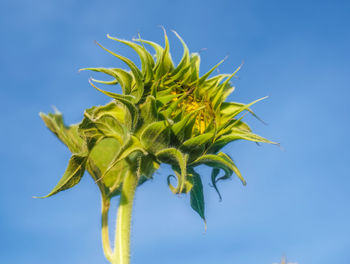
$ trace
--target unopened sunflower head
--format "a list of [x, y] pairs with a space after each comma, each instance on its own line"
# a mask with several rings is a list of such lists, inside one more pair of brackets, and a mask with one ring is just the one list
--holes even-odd
[[[141, 61], [141, 70], [130, 60], [109, 50], [98, 44], [105, 50], [124, 62], [129, 69], [111, 68], [89, 68], [81, 69], [104, 73], [110, 76], [112, 80], [104, 81], [90, 79], [90, 84], [98, 90], [113, 99], [108, 105], [93, 107], [85, 111], [84, 118], [80, 124], [65, 127], [60, 113], [41, 115], [49, 129], [57, 135], [69, 148], [73, 154], [64, 176], [48, 196], [73, 186], [79, 182], [85, 170], [89, 172], [99, 187], [103, 196], [110, 196], [118, 195], [127, 171], [132, 171], [138, 174], [140, 184], [151, 178], [161, 163], [171, 164], [175, 175], [168, 176], [168, 184], [173, 193], [191, 193], [191, 207], [204, 219], [204, 205], [203, 188], [200, 176], [194, 169], [198, 165], [204, 164], [213, 168], [211, 178], [213, 187], [217, 190], [217, 182], [230, 177], [234, 172], [245, 185], [245, 181], [230, 156], [220, 151], [226, 144], [241, 139], [257, 142], [274, 143], [253, 133], [247, 124], [242, 121], [245, 111], [255, 115], [249, 108], [260, 99], [248, 104], [224, 101], [234, 89], [230, 81], [240, 68], [229, 74], [221, 74], [209, 77], [223, 61], [221, 61], [205, 74], [199, 77], [200, 56], [196, 53], [190, 54], [186, 44], [175, 31], [184, 48], [184, 53], [178, 65], [174, 65], [170, 55], [168, 38], [165, 32], [165, 47], [140, 38], [133, 42], [119, 39], [107, 35], [108, 38], [129, 46], [137, 52]], [[114, 92], [103, 90], [96, 84], [119, 85], [121, 90], [116, 87]], [[150, 54], [145, 45], [149, 46], [155, 50], [155, 57]], [[171, 182], [171, 177], [176, 178], [176, 187]], [[225, 173], [219, 177], [220, 169]]]

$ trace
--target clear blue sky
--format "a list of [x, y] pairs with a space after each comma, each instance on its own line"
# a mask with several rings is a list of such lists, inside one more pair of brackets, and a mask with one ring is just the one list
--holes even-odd
[[[44, 126], [38, 115], [40, 111], [48, 112], [53, 104], [65, 115], [67, 124], [80, 121], [84, 109], [93, 105], [106, 103], [108, 99], [90, 87], [87, 81], [90, 73], [78, 73], [78, 68], [90, 66], [126, 67], [94, 44], [94, 39], [136, 61], [133, 51], [106, 39], [106, 33], [129, 40], [139, 33], [145, 38], [159, 42], [163, 41], [161, 24], [169, 31], [174, 28], [185, 40], [192, 52], [207, 48], [202, 54], [202, 73], [228, 54], [228, 59], [220, 68], [220, 72], [231, 72], [244, 61], [244, 66], [234, 83], [237, 88], [230, 100], [248, 102], [266, 95], [270, 97], [253, 108], [268, 123], [267, 127], [252, 118], [248, 120], [255, 131], [264, 136], [281, 143], [283, 149], [267, 145], [260, 146], [247, 142], [236, 142], [225, 150], [233, 156], [249, 184], [245, 188], [235, 179], [220, 184], [224, 201], [220, 203], [216, 194], [209, 186], [209, 170], [202, 168], [204, 176], [208, 229], [205, 234], [202, 221], [190, 208], [188, 198], [173, 196], [166, 184], [167, 168], [163, 169], [137, 192], [133, 222], [132, 245], [132, 263], [170, 264], [174, 263], [271, 264], [286, 254], [290, 261], [306, 264], [350, 264], [350, 189], [349, 156], [350, 40], [350, 5], [348, 1], [259, 1], [255, 0], [207, 1], [172, 1], [168, 0], [134, 1], [11, 0], [2, 2], [0, 12], [1, 139], [0, 158], [1, 169], [0, 214], [0, 264], [82, 264], [105, 263], [100, 241], [100, 198], [96, 187], [88, 175], [74, 188], [49, 199], [35, 200], [30, 196], [46, 194], [63, 173], [70, 153]], [[177, 39], [169, 32], [173, 56], [177, 62], [182, 52]]]

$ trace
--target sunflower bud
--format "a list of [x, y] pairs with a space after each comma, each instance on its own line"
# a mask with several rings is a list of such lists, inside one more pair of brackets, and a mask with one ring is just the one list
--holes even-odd
[[[199, 76], [200, 56], [196, 53], [190, 54], [186, 45], [179, 35], [175, 33], [183, 45], [184, 51], [181, 61], [175, 66], [171, 58], [168, 39], [165, 32], [165, 48], [153, 42], [137, 38], [133, 42], [115, 38], [108, 35], [108, 38], [131, 47], [141, 58], [141, 70], [132, 61], [101, 46], [105, 50], [125, 63], [129, 69], [109, 68], [89, 68], [81, 69], [103, 73], [111, 77], [111, 81], [90, 80], [90, 85], [114, 100], [103, 106], [95, 106], [85, 111], [83, 120], [79, 125], [65, 126], [60, 113], [41, 115], [46, 125], [71, 151], [72, 155], [65, 173], [57, 185], [45, 198], [78, 184], [86, 169], [93, 178], [104, 196], [110, 198], [119, 194], [126, 174], [131, 171], [137, 175], [139, 185], [151, 178], [162, 163], [170, 164], [174, 171], [173, 175], [168, 176], [168, 184], [173, 194], [190, 193], [192, 207], [205, 221], [203, 188], [200, 175], [193, 168], [203, 164], [213, 168], [211, 180], [213, 187], [217, 190], [217, 181], [230, 178], [233, 173], [245, 184], [244, 179], [230, 156], [219, 151], [229, 143], [241, 139], [255, 142], [274, 143], [253, 133], [248, 125], [242, 121], [244, 111], [256, 115], [249, 108], [264, 97], [249, 104], [225, 101], [234, 88], [230, 82], [240, 68], [230, 74], [221, 74], [209, 77], [223, 61], [220, 62], [204, 75]], [[114, 85], [120, 84], [121, 92], [111, 92], [99, 88], [97, 84]], [[155, 50], [155, 57], [151, 55], [144, 45], [148, 45]], [[224, 173], [219, 178], [220, 170]]]

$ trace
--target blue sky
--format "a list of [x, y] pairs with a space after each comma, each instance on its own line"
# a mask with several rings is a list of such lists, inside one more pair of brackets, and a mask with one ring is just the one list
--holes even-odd
[[84, 108], [105, 103], [109, 100], [90, 87], [87, 81], [90, 73], [78, 73], [79, 68], [90, 66], [126, 67], [94, 44], [95, 40], [135, 60], [136, 56], [131, 50], [106, 39], [106, 33], [122, 38], [130, 39], [140, 33], [143, 38], [163, 42], [161, 24], [169, 31], [172, 55], [177, 62], [182, 53], [180, 44], [170, 32], [173, 28], [185, 39], [191, 51], [202, 51], [202, 74], [227, 55], [228, 59], [220, 68], [220, 72], [231, 72], [244, 61], [243, 67], [234, 83], [237, 88], [230, 100], [246, 102], [268, 95], [269, 99], [258, 104], [253, 109], [269, 124], [266, 126], [251, 118], [246, 120], [257, 133], [281, 143], [283, 148], [265, 145], [259, 147], [252, 143], [238, 141], [225, 149], [233, 157], [249, 184], [244, 188], [237, 179], [219, 184], [224, 199], [220, 203], [216, 194], [209, 186], [209, 169], [201, 167], [205, 189], [208, 229], [205, 234], [202, 220], [190, 209], [188, 197], [175, 197], [166, 186], [167, 167], [160, 170], [152, 181], [139, 188], [136, 195], [132, 237], [132, 263], [173, 263], [270, 264], [278, 261], [284, 253], [291, 261], [301, 264], [348, 264], [350, 260], [350, 213], [349, 132], [350, 20], [350, 5], [348, 1], [163, 1], [104, 1], [39, 0], [25, 1], [14, 0], [1, 3], [0, 16], [0, 46], [1, 106], [2, 118], [0, 134], [2, 141], [0, 152], [1, 165], [0, 218], [0, 263], [8, 264], [57, 263], [77, 264], [84, 263], [105, 263], [100, 241], [100, 198], [96, 187], [88, 175], [74, 188], [49, 199], [37, 200], [30, 197], [47, 193], [63, 173], [70, 153], [44, 126], [38, 115], [39, 111], [48, 112], [54, 104], [65, 116], [67, 123], [80, 122]]

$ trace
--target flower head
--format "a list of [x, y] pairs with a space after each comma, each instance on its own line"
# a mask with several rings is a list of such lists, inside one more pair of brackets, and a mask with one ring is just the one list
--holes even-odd
[[[163, 162], [172, 165], [175, 175], [168, 176], [168, 185], [173, 193], [191, 193], [191, 206], [204, 219], [204, 201], [201, 177], [194, 169], [198, 165], [204, 164], [213, 168], [211, 178], [213, 187], [217, 190], [217, 181], [230, 178], [234, 172], [245, 185], [244, 179], [230, 156], [220, 151], [226, 144], [241, 139], [257, 142], [274, 143], [251, 132], [250, 127], [242, 121], [244, 112], [252, 112], [250, 107], [263, 98], [248, 104], [224, 101], [234, 89], [230, 81], [240, 68], [231, 74], [221, 74], [209, 77], [223, 61], [220, 62], [204, 75], [199, 76], [200, 56], [196, 53], [190, 54], [186, 45], [179, 35], [175, 32], [184, 47], [184, 53], [178, 65], [174, 65], [170, 55], [168, 38], [165, 32], [165, 47], [139, 38], [134, 42], [118, 39], [107, 35], [109, 39], [125, 44], [135, 50], [140, 58], [142, 66], [140, 70], [132, 61], [101, 46], [105, 50], [124, 62], [129, 69], [111, 68], [89, 68], [81, 69], [104, 73], [113, 79], [106, 81], [90, 79], [91, 85], [114, 100], [103, 106], [95, 106], [85, 111], [84, 118], [80, 124], [66, 127], [63, 122], [61, 114], [41, 114], [46, 124], [69, 148], [73, 154], [64, 176], [48, 196], [73, 186], [79, 182], [85, 170], [89, 172], [99, 187], [103, 196], [111, 197], [119, 194], [126, 172], [133, 171], [137, 173], [140, 184], [149, 179]], [[99, 88], [97, 84], [115, 85], [119, 84], [121, 89], [120, 93], [107, 91]], [[151, 46], [155, 51], [155, 59], [144, 46]], [[176, 178], [177, 184], [171, 184], [171, 177]], [[221, 169], [225, 173], [219, 177]]]

